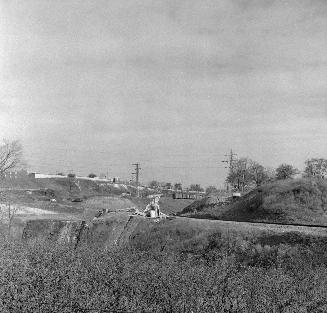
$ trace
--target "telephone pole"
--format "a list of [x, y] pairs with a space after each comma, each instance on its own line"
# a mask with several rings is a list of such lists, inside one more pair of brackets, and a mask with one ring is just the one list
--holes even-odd
[[[232, 172], [234, 164], [234, 163], [236, 160], [236, 158], [233, 158], [237, 156], [237, 154], [233, 153], [233, 150], [231, 149], [229, 154], [225, 155], [225, 156], [227, 159], [220, 162], [227, 163], [227, 166], [224, 168], [229, 168], [229, 172]], [[228, 191], [229, 189], [229, 185], [228, 183], [226, 184], [227, 190]]]
[[131, 165], [135, 165], [135, 172], [133, 173], [132, 174], [136, 176], [136, 180], [135, 178], [136, 182], [137, 192], [137, 197], [139, 197], [139, 175], [140, 169], [141, 171], [140, 164], [138, 163], [133, 164]]
[[247, 167], [247, 161], [246, 158], [242, 165], [242, 191], [244, 194], [245, 188], [245, 178]]
[[224, 160], [221, 162], [226, 163], [229, 165], [225, 168], [230, 168], [228, 169], [232, 170], [234, 162], [236, 161], [236, 158], [234, 158], [235, 155], [235, 157], [238, 155], [234, 153], [233, 152], [232, 148], [230, 151], [230, 154], [224, 156], [227, 157], [227, 160]]

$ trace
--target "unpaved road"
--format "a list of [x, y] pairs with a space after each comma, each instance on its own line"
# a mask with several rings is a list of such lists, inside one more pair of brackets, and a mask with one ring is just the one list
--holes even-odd
[[176, 217], [176, 219], [179, 223], [188, 224], [193, 224], [200, 228], [214, 229], [218, 227], [225, 230], [240, 232], [244, 233], [263, 232], [281, 233], [292, 232], [297, 232], [309, 235], [323, 236], [327, 236], [327, 226], [312, 226], [288, 225], [278, 224], [258, 223], [231, 221], [217, 220], [199, 219], [184, 217]]

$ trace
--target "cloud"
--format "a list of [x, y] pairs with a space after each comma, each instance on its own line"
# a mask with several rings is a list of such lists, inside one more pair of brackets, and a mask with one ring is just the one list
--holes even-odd
[[[59, 151], [73, 147], [82, 153], [90, 148], [123, 154], [122, 160], [128, 161], [128, 154], [140, 155], [145, 151], [162, 151], [160, 158], [165, 161], [164, 151], [192, 148], [196, 151], [206, 151], [208, 146], [222, 156], [233, 144], [242, 153], [257, 151], [258, 157], [273, 163], [282, 158], [272, 149], [278, 150], [279, 141], [287, 148], [285, 137], [290, 136], [297, 148], [288, 154], [297, 162], [301, 162], [300, 146], [304, 150], [303, 139], [315, 142], [312, 151], [321, 151], [320, 142], [310, 130], [310, 124], [319, 135], [325, 131], [324, 121], [326, 117], [327, 43], [327, 5], [325, 1], [232, 0], [214, 1], [177, 0], [157, 1], [145, 0], [107, 1], [59, 1], [33, 0], [28, 2], [12, 1], [3, 2], [1, 10], [0, 63], [1, 126], [6, 136], [21, 136], [29, 150], [39, 151], [35, 146], [52, 141], [51, 152], [33, 152], [34, 165]], [[196, 179], [213, 181], [217, 178], [199, 175]], [[60, 157], [53, 167], [65, 166]], [[99, 155], [94, 162], [103, 163]], [[83, 164], [83, 156], [78, 163]], [[89, 158], [84, 157], [85, 165]]]

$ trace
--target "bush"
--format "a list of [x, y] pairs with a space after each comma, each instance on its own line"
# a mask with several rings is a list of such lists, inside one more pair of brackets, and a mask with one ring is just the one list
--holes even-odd
[[176, 250], [127, 248], [105, 249], [98, 249], [87, 246], [74, 247], [68, 244], [64, 245], [49, 244], [45, 241], [36, 240], [26, 243], [1, 240], [0, 245], [1, 252], [0, 261], [0, 311], [4, 313], [17, 312], [110, 312], [267, 312], [268, 308], [272, 312], [325, 312], [327, 295], [327, 253], [322, 247], [326, 244], [319, 240], [293, 245], [283, 243], [269, 246], [262, 239], [260, 244], [253, 239], [242, 239], [234, 236], [210, 235], [202, 247], [194, 241], [188, 238], [191, 234], [183, 233], [184, 240]]

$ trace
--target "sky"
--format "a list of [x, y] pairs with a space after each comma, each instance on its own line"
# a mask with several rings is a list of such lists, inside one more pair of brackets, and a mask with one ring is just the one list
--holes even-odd
[[141, 163], [141, 181], [145, 183], [152, 180], [222, 186], [227, 172], [222, 161], [232, 148], [239, 157], [249, 157], [268, 167], [276, 167], [282, 163], [290, 163], [302, 170], [308, 157], [327, 157], [327, 1], [323, 0], [98, 0], [32, 0], [26, 1], [0, 0], [0, 126], [2, 138], [18, 139], [23, 143], [25, 159], [30, 171], [49, 173], [73, 171], [78, 174], [104, 173], [130, 180], [134, 162]]

